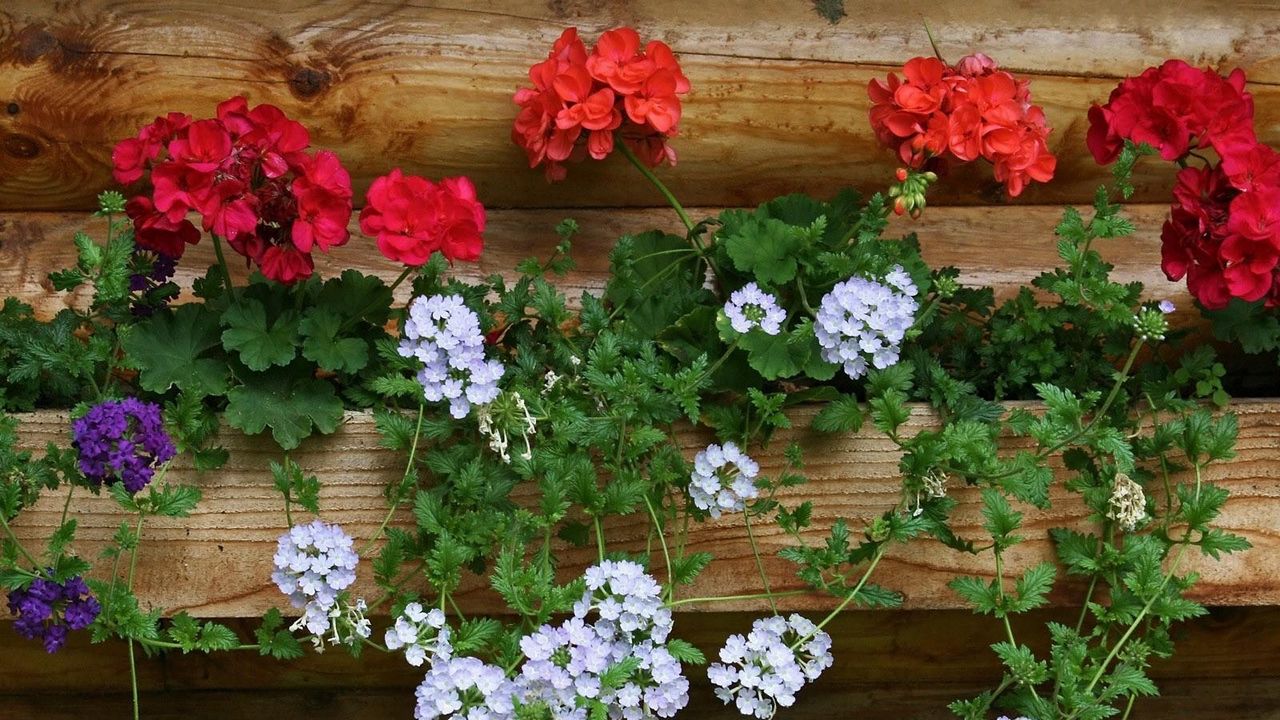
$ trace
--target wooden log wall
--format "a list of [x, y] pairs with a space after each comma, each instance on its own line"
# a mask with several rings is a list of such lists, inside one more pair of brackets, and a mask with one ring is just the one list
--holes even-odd
[[[1088, 103], [1102, 100], [1119, 79], [1170, 57], [1248, 72], [1262, 138], [1280, 145], [1280, 10], [1275, 2], [1110, 0], [937, 3], [924, 0], [709, 0], [545, 0], [375, 2], [282, 0], [276, 3], [119, 0], [10, 0], [0, 5], [0, 295], [18, 294], [46, 317], [78, 299], [53, 293], [44, 276], [68, 261], [71, 233], [92, 228], [83, 212], [111, 182], [109, 154], [113, 143], [168, 109], [208, 115], [217, 101], [236, 94], [276, 104], [311, 127], [315, 145], [336, 150], [352, 172], [358, 194], [392, 165], [432, 177], [469, 174], [492, 211], [487, 253], [473, 273], [508, 272], [516, 260], [552, 248], [554, 222], [569, 215], [581, 221], [577, 270], [564, 281], [571, 295], [601, 286], [611, 241], [624, 232], [675, 225], [657, 196], [620, 160], [572, 166], [566, 182], [548, 186], [508, 138], [514, 90], [564, 26], [577, 25], [587, 37], [622, 23], [672, 44], [693, 84], [679, 138], [680, 165], [661, 172], [680, 198], [703, 215], [798, 190], [826, 197], [845, 184], [869, 193], [884, 187], [895, 165], [866, 126], [866, 82], [930, 50], [921, 22], [927, 19], [948, 59], [979, 49], [1033, 80], [1033, 92], [1055, 128], [1050, 144], [1061, 160], [1056, 180], [1008, 203], [982, 165], [960, 170], [940, 184], [922, 221], [896, 221], [895, 232], [918, 231], [930, 263], [961, 266], [963, 279], [1007, 294], [1055, 261], [1052, 230], [1063, 203], [1086, 203], [1109, 172], [1094, 165], [1083, 148]], [[1249, 536], [1259, 549], [1207, 570], [1202, 599], [1232, 607], [1181, 630], [1181, 653], [1157, 670], [1165, 697], [1138, 705], [1131, 717], [1280, 718], [1280, 612], [1277, 503], [1278, 407], [1243, 402], [1241, 456], [1216, 476], [1235, 493], [1226, 525]], [[987, 573], [985, 565], [921, 545], [887, 559], [884, 583], [910, 590], [907, 611], [848, 614], [835, 629], [837, 667], [804, 695], [790, 717], [827, 717], [835, 707], [869, 718], [944, 718], [944, 702], [994, 684], [999, 674], [985, 646], [999, 637], [988, 620], [960, 611], [942, 582], [957, 570]], [[393, 658], [368, 657], [361, 664], [330, 654], [289, 665], [248, 658], [163, 657], [140, 663], [145, 718], [207, 718], [269, 713], [283, 720], [409, 716], [417, 674]], [[209, 499], [190, 522], [151, 529], [139, 572], [145, 597], [159, 606], [231, 618], [257, 613], [279, 600], [265, 582], [269, 548], [283, 521], [263, 473], [269, 454], [262, 444], [237, 440], [233, 471], [199, 479]], [[75, 645], [53, 659], [0, 627], [0, 718], [126, 717], [128, 682], [123, 647]], [[376, 452], [369, 423], [352, 422], [333, 442], [347, 457], [315, 450], [304, 461], [326, 481], [325, 513], [366, 535], [382, 517], [381, 488], [400, 459]], [[892, 449], [868, 435], [843, 439], [811, 466], [810, 494], [827, 515], [867, 516], [886, 506], [895, 483]], [[1172, 178], [1169, 168], [1144, 162], [1136, 178], [1136, 237], [1103, 248], [1121, 278], [1147, 282], [1149, 297], [1178, 302], [1181, 323], [1196, 321], [1184, 288], [1160, 275], [1158, 237]], [[681, 615], [682, 632], [709, 650], [749, 623], [750, 614]], [[736, 529], [723, 526], [695, 538], [732, 561], [706, 587], [727, 591], [739, 587], [731, 563], [745, 563]], [[360, 237], [320, 263], [321, 270], [351, 266], [392, 278], [396, 272]], [[88, 500], [77, 504], [88, 551], [115, 527], [106, 503]], [[1037, 538], [1018, 563], [1048, 556], [1042, 530], [1079, 520], [1079, 509], [1064, 505], [1030, 523]], [[32, 442], [62, 436], [62, 417], [41, 413], [27, 428]], [[29, 538], [48, 531], [50, 504], [23, 519]], [[187, 280], [209, 261], [207, 244], [194, 248], [179, 278]], [[729, 717], [702, 688], [695, 716]], [[976, 527], [974, 498], [962, 493], [962, 527]], [[769, 569], [784, 584], [794, 582], [782, 562]], [[635, 541], [638, 527], [619, 525], [616, 537]], [[1058, 608], [1031, 619], [1038, 628]], [[467, 599], [484, 608], [484, 592]]]

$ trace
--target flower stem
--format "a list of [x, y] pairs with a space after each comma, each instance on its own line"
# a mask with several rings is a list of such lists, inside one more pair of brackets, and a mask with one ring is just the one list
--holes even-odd
[[230, 276], [229, 266], [226, 260], [222, 247], [221, 241], [217, 234], [211, 234], [215, 255], [222, 273], [225, 286], [228, 295], [233, 303], [239, 303]]
[[[1175, 574], [1190, 543], [1183, 542], [1168, 571], [1165, 575], [1158, 589], [1147, 602], [1099, 666], [1092, 679], [1085, 689], [1085, 694], [1091, 693], [1105, 673], [1107, 668], [1120, 652], [1154, 605], [1156, 601], [1162, 597], [1165, 589]], [[1068, 720], [1075, 717], [1078, 712], [1068, 716]]]
[[41, 565], [26, 549], [17, 538], [7, 521], [3, 513], [0, 513], [0, 524], [9, 540], [11, 541], [17, 550], [31, 565], [37, 573], [41, 573]]
[[675, 584], [673, 567], [665, 537], [665, 532], [651, 501], [646, 493], [643, 495], [646, 507], [653, 522], [655, 530], [659, 539], [667, 571], [668, 580], [667, 585], [667, 601], [669, 605], [674, 598]]
[[598, 550], [598, 557], [599, 561], [603, 562], [605, 558], [605, 542], [600, 517], [597, 515], [593, 517], [593, 523], [597, 540]]
[[127, 643], [130, 673], [132, 697], [133, 716], [134, 720], [139, 720], [140, 716], [140, 711], [139, 692], [133, 639], [129, 638]]
[[769, 581], [759, 552], [758, 545], [750, 521], [750, 510], [746, 509], [743, 514], [747, 534], [752, 551], [755, 564], [757, 569], [773, 615], [777, 615], [777, 606], [772, 594]]
[[[414, 466], [416, 453], [418, 446], [424, 417], [425, 405], [420, 402], [414, 436], [402, 480], [408, 477]], [[390, 503], [390, 507], [387, 513], [378, 529], [361, 550], [359, 554], [363, 556], [369, 552], [378, 539], [382, 536], [389, 524], [402, 499], [397, 493], [395, 500]]]
[[657, 190], [661, 193], [677, 214], [687, 230], [692, 231], [694, 224], [682, 206], [669, 189], [648, 167], [643, 164], [624, 141], [616, 144], [622, 153]]
[[884, 555], [886, 546], [883, 542], [876, 550], [867, 568], [853, 589], [846, 596], [840, 604], [834, 609], [820, 622], [816, 626], [812, 632], [794, 642], [790, 647], [793, 651], [810, 640], [817, 632], [821, 630], [833, 620], [853, 601], [864, 586]]
[[721, 596], [699, 597], [676, 600], [668, 603], [668, 607], [672, 608], [688, 604], [702, 604], [718, 602], [726, 602], [756, 600], [771, 598], [791, 597], [811, 594], [810, 590], [793, 590], [779, 592]]

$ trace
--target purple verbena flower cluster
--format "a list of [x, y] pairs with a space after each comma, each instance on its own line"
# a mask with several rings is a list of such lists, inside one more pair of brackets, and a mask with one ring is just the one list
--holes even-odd
[[27, 587], [10, 591], [8, 595], [8, 606], [11, 613], [17, 616], [14, 622], [14, 630], [24, 638], [41, 641], [48, 653], [57, 652], [65, 643], [69, 631], [85, 629], [95, 621], [101, 610], [101, 606], [80, 576], [74, 576], [61, 583], [45, 578], [37, 578]]
[[733, 329], [739, 333], [746, 333], [757, 327], [768, 335], [777, 335], [781, 331], [781, 327], [786, 318], [786, 313], [779, 305], [776, 297], [763, 291], [754, 281], [731, 293], [728, 303], [725, 306], [725, 313]]
[[160, 406], [133, 398], [111, 399], [102, 401], [72, 423], [73, 444], [78, 453], [80, 470], [92, 484], [99, 485], [120, 481], [128, 492], [136, 493], [144, 488], [153, 478], [157, 468], [172, 459], [176, 453], [174, 443], [165, 429]]
[[464, 656], [447, 659], [442, 658], [434, 662], [416, 691], [415, 720], [434, 720], [445, 717], [455, 720], [501, 720], [514, 718], [513, 685], [501, 668], [483, 662], [477, 658]]
[[392, 627], [387, 630], [384, 638], [386, 647], [390, 650], [404, 649], [406, 658], [410, 665], [417, 667], [423, 665], [428, 658], [447, 660], [452, 656], [451, 636], [444, 612], [437, 608], [426, 611], [420, 603], [412, 602], [407, 605]]
[[353, 539], [338, 526], [315, 520], [307, 525], [296, 525], [280, 537], [274, 558], [275, 568], [272, 578], [282, 592], [289, 596], [294, 608], [305, 608], [301, 622], [313, 635], [320, 636], [329, 631], [333, 617], [342, 615], [341, 611], [335, 614], [340, 593], [354, 584], [359, 556], [353, 548]]
[[706, 511], [714, 518], [719, 518], [723, 512], [739, 512], [745, 509], [745, 502], [758, 496], [759, 492], [754, 483], [759, 471], [759, 465], [743, 452], [732, 442], [726, 442], [722, 445], [712, 444], [695, 456], [694, 469], [690, 475], [689, 494], [695, 506]]
[[[627, 720], [673, 716], [687, 705], [689, 685], [679, 661], [667, 649], [666, 642], [673, 625], [672, 613], [663, 603], [661, 586], [635, 562], [607, 560], [586, 570], [587, 591], [574, 608], [574, 617], [557, 626], [545, 625], [521, 640], [521, 649], [527, 658], [516, 681], [518, 703], [541, 707], [555, 720], [586, 720], [588, 712], [577, 699], [582, 698], [603, 702], [609, 718]], [[640, 661], [637, 670], [619, 687], [606, 687], [601, 681], [602, 674], [630, 657]]]
[[477, 315], [465, 305], [462, 296], [456, 295], [421, 296], [411, 303], [399, 349], [403, 357], [417, 357], [425, 366], [417, 375], [426, 399], [433, 402], [449, 400], [451, 416], [458, 419], [468, 416], [472, 404], [482, 405], [493, 401], [498, 395], [498, 382], [505, 371], [501, 361], [485, 359], [484, 338]]
[[917, 289], [909, 274], [896, 265], [886, 276], [883, 282], [856, 276], [837, 284], [821, 301], [815, 320], [815, 333], [825, 361], [843, 366], [844, 373], [853, 379], [861, 378], [872, 367], [883, 369], [898, 363], [902, 340], [913, 323], [918, 308]]
[[741, 714], [764, 720], [773, 716], [778, 706], [789, 707], [795, 703], [795, 695], [807, 682], [817, 679], [833, 662], [830, 636], [804, 617], [794, 614], [787, 618], [779, 616], [757, 619], [747, 637], [735, 634], [729, 637], [720, 652], [721, 662], [712, 664], [708, 669], [708, 678], [716, 688], [716, 694], [725, 704], [734, 703]]

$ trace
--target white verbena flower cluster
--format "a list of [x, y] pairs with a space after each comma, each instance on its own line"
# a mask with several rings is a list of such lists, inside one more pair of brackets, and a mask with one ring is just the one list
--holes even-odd
[[753, 281], [732, 293], [724, 309], [731, 326], [736, 332], [744, 334], [757, 327], [767, 335], [778, 335], [781, 331], [782, 324], [786, 319], [786, 313], [779, 305], [775, 296], [765, 292]]
[[472, 657], [463, 656], [446, 659], [442, 658], [432, 664], [423, 681], [416, 690], [415, 720], [435, 720], [440, 717], [454, 720], [502, 720], [514, 717], [513, 685], [501, 668]]
[[870, 367], [883, 369], [898, 363], [903, 339], [913, 324], [918, 307], [916, 296], [918, 291], [909, 274], [899, 266], [895, 266], [886, 276], [883, 282], [856, 276], [837, 284], [822, 300], [816, 314], [814, 329], [824, 360], [841, 366], [850, 379], [857, 379], [865, 375]]
[[359, 558], [353, 547], [353, 540], [338, 525], [328, 524], [317, 519], [309, 524], [294, 526], [280, 537], [274, 559], [275, 569], [271, 577], [282, 592], [288, 596], [294, 607], [306, 609], [299, 623], [315, 636], [321, 636], [330, 631], [333, 618], [343, 616], [343, 609], [337, 606], [340, 594], [354, 583]]
[[690, 475], [689, 494], [695, 506], [706, 511], [714, 518], [719, 518], [723, 512], [739, 512], [744, 510], [746, 502], [757, 497], [759, 492], [754, 482], [759, 472], [759, 465], [743, 452], [732, 442], [726, 442], [722, 445], [712, 444], [695, 456], [694, 469]]
[[403, 613], [397, 618], [393, 626], [386, 631], [384, 642], [388, 650], [404, 649], [406, 659], [409, 664], [416, 667], [422, 666], [428, 658], [450, 659], [452, 655], [451, 634], [444, 612], [437, 607], [427, 611], [419, 602], [412, 602], [405, 606]]
[[418, 296], [411, 304], [399, 348], [401, 356], [418, 358], [424, 366], [417, 376], [426, 399], [433, 402], [449, 400], [451, 416], [458, 419], [468, 416], [472, 404], [481, 405], [491, 402], [499, 392], [497, 384], [504, 372], [504, 367], [499, 360], [485, 359], [484, 337], [476, 314], [466, 306], [462, 297], [455, 295]]
[[816, 680], [833, 662], [830, 636], [804, 617], [794, 614], [789, 617], [774, 616], [756, 620], [750, 633], [745, 637], [736, 634], [729, 637], [719, 654], [721, 662], [712, 664], [708, 669], [708, 678], [716, 688], [716, 694], [725, 704], [734, 703], [740, 713], [764, 720], [773, 716], [779, 706], [788, 707], [794, 704], [796, 694], [806, 682]]
[[[574, 617], [557, 626], [545, 625], [521, 640], [521, 649], [527, 658], [516, 680], [519, 705], [541, 705], [554, 720], [586, 720], [588, 712], [577, 699], [597, 700], [607, 708], [608, 717], [615, 720], [636, 720], [671, 717], [687, 705], [689, 685], [679, 661], [667, 649], [666, 642], [673, 625], [672, 612], [664, 606], [661, 586], [636, 563], [625, 561], [604, 561], [586, 571], [587, 592], [574, 608]], [[602, 683], [602, 675], [623, 661], [635, 658], [637, 668], [619, 687]]]

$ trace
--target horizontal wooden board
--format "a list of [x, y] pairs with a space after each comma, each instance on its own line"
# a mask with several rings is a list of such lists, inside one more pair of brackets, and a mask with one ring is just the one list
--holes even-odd
[[[1054, 206], [1017, 207], [931, 207], [920, 219], [894, 218], [887, 236], [917, 233], [927, 262], [934, 267], [951, 266], [961, 268], [961, 281], [968, 286], [991, 286], [1004, 298], [1059, 262], [1053, 230], [1063, 210]], [[548, 257], [559, 240], [553, 228], [565, 216], [577, 219], [582, 230], [573, 243], [577, 268], [557, 283], [573, 301], [583, 292], [598, 292], [609, 278], [608, 254], [619, 236], [655, 228], [676, 232], [679, 224], [673, 212], [662, 209], [599, 210], [595, 209], [491, 210], [486, 237], [486, 249], [478, 265], [458, 263], [453, 272], [472, 279], [495, 273], [511, 275], [518, 261], [529, 256]], [[81, 230], [101, 239], [105, 222], [82, 213], [0, 213], [0, 295], [13, 295], [34, 306], [41, 317], [50, 317], [60, 309], [88, 298], [55, 292], [46, 277], [50, 272], [75, 264], [72, 235]], [[1180, 309], [1174, 326], [1198, 324], [1199, 318], [1184, 283], [1168, 281], [1160, 270], [1160, 229], [1169, 209], [1165, 205], [1131, 205], [1128, 210], [1138, 230], [1130, 237], [1096, 245], [1113, 266], [1116, 280], [1145, 282], [1147, 298], [1154, 300], [1171, 299]], [[390, 282], [402, 270], [378, 254], [371, 239], [362, 236], [353, 222], [353, 240], [329, 255], [317, 254], [317, 271], [327, 277], [349, 267], [380, 276]], [[185, 288], [215, 260], [208, 239], [189, 249], [179, 266], [176, 281]], [[713, 216], [718, 209], [693, 208], [694, 217]], [[407, 300], [407, 285], [398, 292], [400, 302]]]
[[[232, 458], [223, 470], [199, 476], [177, 463], [168, 479], [200, 485], [205, 500], [189, 519], [156, 519], [148, 524], [137, 575], [138, 594], [149, 606], [210, 616], [239, 617], [256, 615], [284, 600], [269, 578], [276, 539], [286, 528], [282, 500], [272, 486], [267, 464], [280, 454], [270, 442], [226, 431], [223, 440]], [[1215, 562], [1197, 557], [1188, 565], [1202, 574], [1193, 596], [1207, 603], [1225, 605], [1280, 605], [1280, 470], [1274, 461], [1280, 446], [1280, 403], [1245, 400], [1232, 406], [1240, 420], [1239, 455], [1232, 461], [1210, 467], [1206, 477], [1231, 491], [1232, 497], [1217, 524], [1252, 541], [1254, 549]], [[814, 527], [807, 535], [817, 542], [836, 518], [848, 518], [856, 529], [899, 501], [900, 485], [897, 448], [874, 429], [832, 438], [799, 429], [783, 433], [757, 457], [765, 474], [780, 470], [783, 449], [792, 439], [806, 448], [807, 485], [787, 493], [787, 500], [814, 502]], [[359, 541], [369, 537], [385, 516], [384, 488], [402, 473], [402, 457], [378, 448], [378, 435], [368, 414], [352, 413], [334, 435], [308, 440], [291, 458], [322, 481], [321, 516], [343, 525]], [[958, 574], [992, 575], [991, 557], [964, 555], [926, 539], [892, 549], [877, 573], [875, 581], [904, 592], [906, 608], [934, 609], [963, 607], [946, 583]], [[682, 597], [738, 595], [759, 592], [759, 581], [740, 516], [690, 528], [690, 551], [709, 551], [718, 559]], [[1054, 556], [1047, 532], [1054, 527], [1086, 527], [1086, 512], [1078, 499], [1055, 486], [1051, 511], [1026, 510], [1025, 542], [1005, 555], [1009, 574]], [[71, 505], [79, 526], [76, 550], [93, 558], [125, 518], [110, 498], [80, 496]], [[791, 565], [776, 555], [792, 541], [773, 525], [755, 529], [774, 589], [783, 591], [803, 588]], [[18, 518], [14, 528], [23, 540], [38, 547], [60, 522], [63, 498], [48, 495]], [[67, 442], [67, 415], [59, 411], [22, 415], [22, 441], [32, 447]], [[974, 488], [950, 490], [958, 503], [952, 526], [961, 537], [983, 538], [980, 498]], [[617, 519], [606, 531], [610, 549], [638, 552], [645, 547], [648, 522], [642, 514]], [[483, 578], [470, 578], [457, 598], [475, 612], [501, 612], [502, 608]], [[595, 562], [595, 548], [564, 548], [556, 552], [566, 579]], [[830, 597], [802, 595], [783, 600], [787, 608], [820, 609], [834, 605]], [[709, 440], [703, 433], [680, 430], [674, 440], [690, 455]], [[911, 434], [934, 424], [930, 411], [917, 406], [905, 430]], [[1051, 598], [1057, 606], [1074, 601], [1079, 588], [1065, 581]], [[378, 596], [365, 562], [355, 593], [372, 598]], [[689, 606], [692, 611], [759, 608], [760, 602]], [[514, 495], [517, 501], [533, 501], [535, 490], [521, 485]], [[796, 411], [796, 428], [805, 428], [811, 411]], [[398, 524], [410, 522], [406, 512], [395, 517]]]
[[[837, 25], [819, 16], [810, 0], [765, 3], [653, 1], [593, 4], [576, 0], [395, 3], [220, 3], [95, 0], [66, 4], [13, 0], [0, 9], [0, 210], [87, 208], [98, 191], [110, 187], [109, 148], [153, 117], [173, 109], [208, 116], [216, 102], [237, 93], [278, 105], [311, 127], [316, 145], [337, 150], [352, 171], [358, 191], [394, 165], [432, 177], [465, 174], [476, 178], [482, 199], [494, 206], [652, 206], [661, 201], [620, 159], [573, 168], [568, 182], [548, 187], [509, 139], [513, 93], [564, 26], [579, 25], [587, 35], [624, 22], [673, 45], [693, 85], [679, 139], [680, 167], [662, 173], [687, 204], [738, 205], [794, 190], [826, 195], [844, 184], [875, 190], [888, 182], [895, 161], [875, 144], [867, 120], [866, 83], [913, 56], [930, 54], [922, 20], [929, 21], [947, 58], [978, 49], [1034, 77], [1033, 92], [1056, 130], [1050, 144], [1061, 159], [1056, 182], [1028, 190], [1023, 202], [1086, 201], [1107, 175], [1084, 151], [1087, 106], [1105, 98], [1118, 79], [1171, 56], [1250, 72], [1261, 137], [1275, 145], [1280, 138], [1280, 58], [1273, 41], [1280, 19], [1270, 3], [1194, 2], [1055, 2], [941, 4], [925, 0], [858, 2]], [[964, 205], [1002, 202], [988, 168], [975, 166], [954, 174], [936, 191], [934, 202]], [[1137, 173], [1138, 197], [1151, 202], [1168, 198], [1171, 167], [1146, 162]]]
[[[979, 691], [997, 682], [1001, 670], [986, 646], [1002, 638], [1003, 629], [992, 619], [960, 611], [882, 611], [842, 615], [831, 627], [836, 662], [819, 681], [804, 689], [786, 718], [830, 717], [831, 707], [854, 708], [865, 718], [945, 718], [944, 703]], [[358, 661], [338, 651], [281, 663], [241, 653], [207, 656], [172, 653], [138, 662], [145, 718], [245, 717], [246, 708], [256, 708], [285, 720], [295, 717], [311, 720], [409, 716], [422, 670], [408, 666], [400, 656], [371, 652]], [[1205, 618], [1174, 628], [1178, 651], [1172, 660], [1157, 662], [1152, 671], [1164, 697], [1138, 703], [1133, 718], [1196, 716], [1207, 720], [1280, 717], [1277, 664], [1280, 659], [1280, 611], [1275, 608], [1221, 608]], [[126, 717], [129, 683], [126, 650], [120, 642], [91, 646], [81, 633], [58, 655], [48, 656], [37, 646], [0, 626], [0, 706], [20, 717], [62, 718], [91, 707], [100, 717]], [[744, 631], [752, 618], [740, 615], [709, 614], [678, 619], [675, 633], [712, 655], [729, 633]], [[1045, 620], [1072, 621], [1071, 613], [1052, 610], [1014, 619], [1018, 638], [1042, 649]], [[690, 713], [700, 717], [736, 717], [715, 702], [699, 668], [687, 670], [694, 683]], [[252, 627], [249, 622], [231, 622], [244, 635]]]

